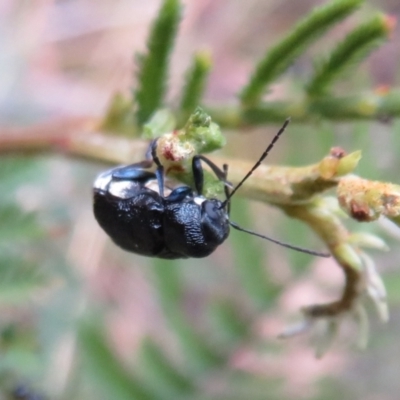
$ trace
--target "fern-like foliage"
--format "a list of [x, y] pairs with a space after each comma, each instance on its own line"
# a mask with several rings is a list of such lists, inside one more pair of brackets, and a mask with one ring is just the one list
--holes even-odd
[[339, 0], [330, 2], [326, 5], [316, 8], [313, 12], [309, 14], [292, 29], [288, 35], [281, 40], [273, 47], [268, 49], [264, 57], [256, 66], [255, 71], [247, 85], [243, 89], [240, 96], [243, 105], [247, 107], [257, 104], [260, 100], [268, 84], [277, 79], [293, 62], [299, 55], [304, 53], [308, 46], [314, 41], [320, 38], [323, 33], [350, 14], [363, 3], [363, 0]]
[[377, 16], [359, 26], [347, 35], [345, 39], [340, 43], [336, 47], [326, 59], [317, 63], [314, 75], [310, 80], [306, 88], [308, 95], [313, 96], [326, 95], [335, 80], [369, 55], [371, 51], [379, 47], [386, 38], [390, 28], [388, 24], [388, 18], [380, 15]]
[[169, 56], [176, 36], [180, 15], [181, 6], [179, 0], [165, 0], [156, 20], [154, 21], [148, 41], [148, 50], [147, 54], [138, 56], [137, 61], [139, 69], [137, 76], [137, 87], [134, 92], [137, 107], [136, 114], [137, 120], [140, 125], [144, 124], [151, 116], [162, 104], [166, 89]]

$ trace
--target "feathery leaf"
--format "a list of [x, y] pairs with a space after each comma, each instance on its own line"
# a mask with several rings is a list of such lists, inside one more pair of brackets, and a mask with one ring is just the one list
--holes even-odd
[[369, 55], [371, 51], [380, 46], [382, 42], [386, 39], [391, 30], [387, 23], [387, 17], [379, 15], [367, 22], [359, 26], [349, 33], [343, 41], [339, 43], [329, 56], [317, 66], [314, 74], [307, 86], [307, 91], [309, 95], [318, 95], [325, 94], [336, 79], [345, 72], [348, 72], [351, 67], [355, 67], [363, 59]]
[[148, 42], [148, 50], [147, 54], [138, 56], [139, 69], [138, 74], [138, 86], [134, 94], [137, 104], [137, 121], [139, 125], [143, 125], [162, 104], [166, 89], [167, 73], [169, 57], [174, 43], [180, 17], [181, 6], [179, 0], [165, 0], [156, 19], [153, 24]]
[[297, 24], [290, 32], [290, 33], [269, 50], [261, 61], [257, 65], [255, 71], [249, 81], [240, 94], [242, 105], [248, 107], [257, 104], [260, 100], [266, 88], [271, 82], [279, 77], [293, 62], [298, 56], [302, 54], [313, 41], [321, 37], [321, 34], [333, 25], [343, 19], [355, 10], [358, 6], [362, 4], [364, 0], [334, 0], [327, 4], [317, 8]]

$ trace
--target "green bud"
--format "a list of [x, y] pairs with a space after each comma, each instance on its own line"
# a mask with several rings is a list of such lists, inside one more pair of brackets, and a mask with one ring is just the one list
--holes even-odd
[[384, 241], [384, 240], [377, 236], [372, 234], [361, 232], [357, 233], [354, 233], [350, 235], [347, 241], [347, 242], [355, 245], [360, 247], [364, 247], [376, 249], [380, 250], [385, 251], [389, 250], [389, 248]]
[[340, 159], [338, 167], [337, 166], [336, 176], [341, 176], [345, 175], [354, 171], [354, 170], [357, 166], [362, 156], [362, 154], [361, 150], [358, 150], [347, 155]]
[[226, 140], [217, 124], [213, 123], [210, 116], [199, 107], [198, 107], [193, 114], [189, 117], [188, 121], [179, 136], [181, 141], [190, 141], [196, 149], [196, 153], [207, 153], [221, 148], [226, 144]]
[[352, 268], [358, 271], [363, 271], [363, 262], [360, 256], [355, 250], [352, 245], [346, 243], [342, 243], [336, 247], [334, 252], [336, 257], [338, 258], [340, 263]]

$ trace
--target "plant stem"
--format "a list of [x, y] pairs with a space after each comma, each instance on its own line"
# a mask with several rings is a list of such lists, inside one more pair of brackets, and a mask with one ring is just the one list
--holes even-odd
[[284, 101], [266, 102], [259, 106], [245, 110], [238, 106], [224, 107], [208, 107], [207, 112], [211, 115], [212, 119], [222, 127], [236, 128], [260, 125], [268, 123], [276, 123], [281, 124], [286, 118], [291, 117], [294, 122], [301, 123], [308, 123], [322, 119], [337, 121], [372, 120], [380, 120], [385, 121], [391, 118], [400, 117], [400, 90], [386, 92], [370, 92], [357, 95], [338, 97], [320, 97], [313, 99], [304, 99], [297, 101]]
[[132, 139], [95, 131], [99, 122], [96, 118], [88, 118], [73, 118], [56, 120], [27, 127], [9, 128], [4, 128], [0, 129], [0, 154], [29, 153], [41, 153], [46, 152], [67, 154], [71, 156], [85, 158], [98, 161], [117, 164], [124, 163], [130, 163], [142, 159], [149, 144], [142, 140]]

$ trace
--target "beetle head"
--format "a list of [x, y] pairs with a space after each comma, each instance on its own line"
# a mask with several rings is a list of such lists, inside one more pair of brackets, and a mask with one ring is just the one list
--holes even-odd
[[228, 237], [229, 233], [229, 218], [225, 210], [225, 208], [221, 208], [222, 204], [221, 200], [215, 199], [207, 199], [202, 202], [201, 207], [201, 223], [203, 232], [207, 240], [216, 242], [221, 243]]

